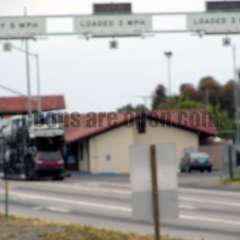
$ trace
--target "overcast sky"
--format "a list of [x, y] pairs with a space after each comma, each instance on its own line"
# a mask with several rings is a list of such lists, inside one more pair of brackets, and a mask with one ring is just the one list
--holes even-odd
[[[196, 85], [201, 77], [211, 75], [223, 83], [233, 77], [231, 48], [222, 47], [222, 36], [212, 37], [207, 36], [202, 38], [188, 34], [167, 34], [144, 39], [136, 38], [119, 39], [119, 50], [109, 50], [109, 39], [94, 39], [87, 41], [74, 36], [70, 37], [54, 37], [30, 43], [31, 52], [39, 52], [41, 61], [42, 94], [64, 94], [68, 109], [72, 111], [86, 112], [91, 111], [111, 111], [130, 102], [134, 104], [144, 102], [137, 96], [150, 95], [158, 82], [167, 86], [167, 70], [166, 59], [163, 52], [170, 49], [174, 54], [172, 60], [172, 91], [176, 93], [183, 82], [192, 83]], [[93, 1], [81, 0], [0, 0], [0, 15], [19, 15], [23, 13], [24, 6], [26, 6], [29, 14], [72, 14], [91, 13]], [[9, 53], [3, 52], [0, 48], [0, 70], [1, 78], [0, 83], [26, 93], [25, 59], [24, 54], [16, 52]], [[198, 0], [133, 0], [133, 11], [137, 13], [151, 12], [182, 11], [204, 11], [204, 0]], [[172, 20], [166, 19], [154, 19], [154, 26], [170, 27], [182, 25], [182, 19], [178, 18]], [[31, 59], [32, 65], [32, 92], [36, 94], [34, 59]], [[239, 46], [239, 37], [235, 36], [231, 39]], [[14, 45], [21, 46], [21, 42], [15, 40]], [[10, 95], [4, 91], [0, 90], [0, 95]]]

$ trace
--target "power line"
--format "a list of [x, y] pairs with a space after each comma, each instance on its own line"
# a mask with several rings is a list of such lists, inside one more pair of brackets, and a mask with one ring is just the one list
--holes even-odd
[[19, 91], [12, 89], [1, 84], [0, 83], [0, 88], [9, 92], [13, 93], [13, 94], [22, 96], [27, 97], [25, 94]]

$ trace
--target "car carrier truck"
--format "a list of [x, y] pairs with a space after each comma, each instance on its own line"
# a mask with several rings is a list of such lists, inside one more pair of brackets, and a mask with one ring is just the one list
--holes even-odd
[[64, 160], [63, 156], [64, 138], [64, 129], [62, 123], [47, 122], [42, 117], [41, 121], [34, 121], [30, 125], [27, 116], [15, 116], [9, 118], [1, 119], [0, 130], [0, 171], [9, 177], [17, 176], [23, 179], [31, 180], [32, 179], [38, 179], [42, 177], [49, 177], [55, 179], [64, 179]]

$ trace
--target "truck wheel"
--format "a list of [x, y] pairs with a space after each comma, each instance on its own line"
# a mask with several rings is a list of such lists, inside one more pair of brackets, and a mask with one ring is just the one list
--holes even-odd
[[211, 173], [212, 172], [212, 168], [208, 168], [208, 172]]
[[58, 180], [64, 180], [64, 176], [57, 176], [52, 179], [57, 181]]
[[36, 180], [37, 179], [35, 174], [30, 172], [27, 172], [26, 175], [26, 180], [31, 181]]

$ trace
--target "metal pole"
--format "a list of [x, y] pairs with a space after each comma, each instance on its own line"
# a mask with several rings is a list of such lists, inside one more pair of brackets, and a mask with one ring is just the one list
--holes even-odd
[[[29, 44], [28, 39], [25, 39], [25, 51], [26, 67], [26, 74], [27, 88], [28, 104], [28, 112], [29, 122], [31, 125], [32, 121], [32, 104], [31, 87], [30, 70], [30, 65], [29, 48]], [[27, 16], [27, 9], [28, 8], [24, 7], [24, 16]]]
[[[5, 143], [3, 139], [3, 147], [2, 145], [3, 149], [3, 159], [4, 180], [5, 196], [5, 218], [7, 219], [9, 215], [9, 196], [8, 191], [9, 191], [8, 174], [8, 164], [7, 164], [9, 160], [10, 155], [6, 156], [4, 153], [5, 153], [4, 147], [5, 149]], [[7, 157], [8, 159], [5, 158]]]
[[37, 87], [38, 103], [38, 112], [40, 113], [42, 109], [42, 105], [41, 92], [41, 85], [40, 70], [40, 65], [39, 54], [37, 54], [35, 55], [36, 59], [36, 73], [37, 83]]
[[159, 205], [158, 186], [157, 166], [156, 153], [156, 149], [155, 145], [151, 145], [150, 148], [150, 154], [151, 168], [152, 186], [152, 197], [153, 215], [154, 224], [155, 236], [155, 240], [159, 240], [161, 239], [160, 232], [160, 222]]
[[236, 47], [233, 43], [232, 45], [232, 49], [233, 63], [233, 69], [234, 85], [235, 85], [234, 90], [234, 96], [235, 114], [236, 132], [236, 143], [239, 144], [240, 136], [239, 137], [240, 133], [239, 118], [239, 102], [238, 91], [239, 87], [238, 80], [237, 66], [236, 57]]
[[25, 41], [25, 47], [26, 51], [25, 55], [26, 61], [26, 73], [27, 87], [28, 103], [28, 112], [30, 123], [32, 119], [32, 103], [31, 88], [30, 71], [30, 66], [29, 53], [28, 55], [29, 49], [29, 44], [27, 38]]
[[167, 64], [168, 80], [168, 94], [170, 98], [171, 95], [171, 58], [173, 54], [171, 51], [167, 51], [163, 54], [165, 54], [167, 60]]
[[[16, 49], [15, 50], [20, 52], [26, 54], [26, 51], [30, 57], [34, 57], [35, 58], [36, 68], [36, 81], [37, 91], [38, 101], [37, 99], [38, 103], [38, 111], [41, 112], [42, 105], [41, 98], [41, 89], [40, 72], [40, 64], [39, 55], [37, 52], [36, 54], [34, 53], [28, 52], [25, 50], [19, 47], [12, 45], [11, 44], [12, 49]], [[22, 94], [16, 93], [19, 95], [25, 95], [21, 93]], [[3, 86], [6, 90], [8, 90], [7, 88]]]
[[168, 57], [168, 82], [169, 94], [169, 98], [171, 95], [171, 57]]

